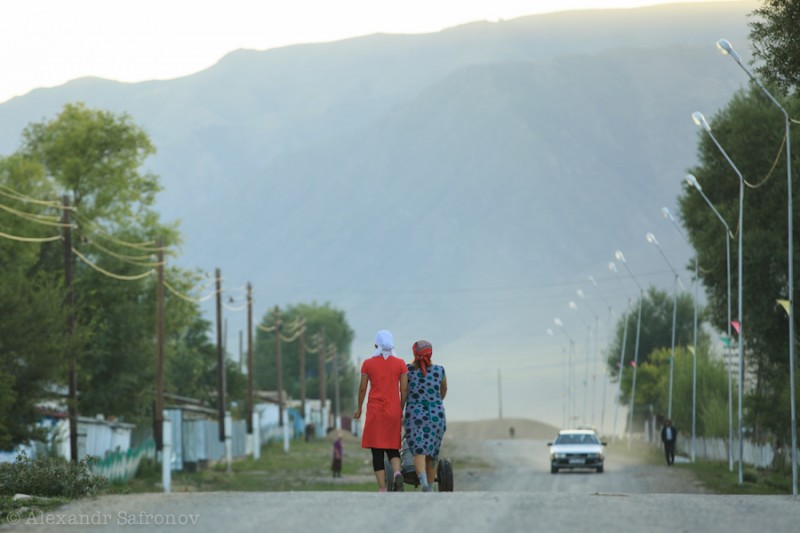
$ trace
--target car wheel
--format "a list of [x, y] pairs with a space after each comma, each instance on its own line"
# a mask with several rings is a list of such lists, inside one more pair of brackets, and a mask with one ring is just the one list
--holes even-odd
[[439, 492], [453, 492], [453, 469], [451, 461], [448, 459], [440, 459], [437, 468], [437, 472], [438, 488]]
[[551, 474], [556, 474], [560, 471], [559, 470], [557, 467], [551, 465]]
[[602, 466], [600, 466], [596, 468], [597, 473], [603, 473], [604, 471], [604, 467]]

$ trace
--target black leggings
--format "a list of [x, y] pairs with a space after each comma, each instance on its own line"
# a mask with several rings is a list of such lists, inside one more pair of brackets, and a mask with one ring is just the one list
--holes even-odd
[[384, 457], [384, 452], [390, 461], [393, 458], [399, 458], [400, 456], [399, 450], [393, 449], [387, 449], [371, 448], [373, 463], [373, 467], [374, 471], [378, 471], [385, 470]]

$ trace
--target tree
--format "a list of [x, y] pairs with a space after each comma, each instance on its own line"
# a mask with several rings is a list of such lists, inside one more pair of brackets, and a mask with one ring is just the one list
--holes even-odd
[[[284, 326], [294, 323], [302, 317], [306, 325], [305, 341], [309, 347], [316, 348], [314, 339], [321, 339], [326, 345], [333, 345], [336, 350], [328, 353], [325, 365], [326, 371], [326, 398], [330, 401], [334, 398], [333, 363], [332, 358], [335, 352], [339, 364], [340, 382], [340, 395], [343, 411], [354, 404], [351, 392], [355, 385], [355, 373], [350, 358], [350, 347], [354, 334], [346, 320], [344, 312], [333, 308], [327, 303], [323, 305], [313, 304], [296, 304], [280, 312], [280, 320]], [[277, 390], [275, 346], [275, 333], [257, 329], [254, 350], [256, 386], [266, 390]], [[300, 385], [299, 340], [291, 343], [282, 343], [281, 350], [282, 358], [283, 386], [289, 396], [295, 398], [300, 398]], [[319, 374], [316, 354], [307, 353], [305, 369], [307, 398], [319, 398]], [[262, 319], [261, 326], [270, 327], [275, 323], [274, 311], [268, 311]]]
[[[788, 387], [788, 319], [777, 299], [798, 299], [797, 286], [794, 295], [788, 295], [787, 178], [784, 165], [777, 164], [783, 149], [783, 115], [764, 96], [756, 86], [740, 92], [711, 120], [714, 136], [732, 158], [745, 179], [745, 201], [743, 244], [743, 294], [746, 370], [756, 378], [755, 400], [749, 402], [756, 410], [749, 415], [754, 424], [778, 435], [785, 435], [790, 429], [787, 424], [790, 401], [781, 401]], [[701, 267], [700, 275], [709, 303], [709, 317], [714, 327], [721, 331], [727, 330], [727, 280], [724, 236], [719, 221], [700, 195], [694, 189], [686, 189], [679, 199], [679, 209], [690, 240], [698, 255]], [[731, 166], [706, 132], [702, 132], [698, 150], [699, 165], [691, 169], [709, 199], [727, 222], [734, 234], [738, 231], [739, 181]], [[736, 246], [732, 246], [731, 269], [731, 307], [737, 310], [738, 260]], [[782, 102], [790, 114], [796, 116], [800, 107], [797, 99]], [[793, 139], [793, 165], [797, 166], [799, 144]], [[800, 240], [795, 232], [793, 245], [796, 265]]]
[[8, 268], [3, 271], [3, 281], [0, 285], [0, 351], [0, 449], [7, 450], [41, 436], [35, 425], [41, 414], [38, 407], [46, 400], [58, 404], [60, 391], [57, 386], [65, 376], [64, 354], [71, 344], [65, 334], [65, 315], [58, 283], [41, 275], [30, 279], [17, 269]]
[[757, 73], [765, 79], [787, 90], [800, 88], [800, 34], [797, 30], [800, 23], [800, 3], [795, 0], [768, 0], [752, 13], [757, 18], [749, 24], [751, 29], [750, 36], [753, 45], [754, 59], [763, 62], [755, 68]]
[[[697, 351], [696, 396], [693, 391], [695, 357], [686, 346], [677, 347], [673, 361], [672, 420], [675, 426], [685, 433], [691, 433], [692, 419], [693, 395], [695, 402], [696, 434], [708, 437], [722, 437], [728, 435], [728, 421], [727, 370], [721, 358], [711, 357], [705, 346]], [[671, 348], [658, 348], [650, 354], [649, 360], [637, 368], [637, 387], [634, 412], [638, 421], [653, 415], [666, 418], [669, 412], [669, 383]], [[632, 372], [625, 372], [623, 376], [623, 390], [630, 390], [632, 379]]]
[[[70, 200], [73, 245], [76, 334], [85, 341], [74, 354], [78, 365], [79, 411], [86, 414], [113, 414], [133, 421], [151, 417], [155, 380], [155, 288], [153, 276], [157, 238], [162, 238], [166, 247], [178, 244], [179, 237], [174, 225], [163, 225], [153, 207], [156, 193], [160, 190], [157, 176], [142, 170], [143, 162], [156, 151], [147, 135], [128, 115], [88, 109], [82, 104], [68, 104], [54, 119], [29, 125], [23, 132], [23, 143], [14, 160], [17, 164], [16, 175], [41, 168], [41, 192], [68, 191]], [[41, 244], [36, 270], [63, 276], [64, 251], [62, 242]], [[197, 307], [168, 298], [166, 315], [172, 332], [190, 326], [199, 313]], [[188, 275], [173, 268], [170, 273], [175, 283]]]
[[[644, 298], [636, 302], [635, 307], [627, 311], [617, 322], [615, 335], [609, 347], [607, 363], [611, 376], [618, 376], [622, 343], [626, 319], [628, 323], [624, 359], [625, 368], [629, 368], [635, 354], [636, 329], [638, 314], [638, 306], [642, 305], [638, 364], [642, 365], [648, 362], [652, 352], [660, 348], [671, 348], [673, 307], [672, 294], [650, 287]], [[694, 310], [693, 297], [684, 291], [677, 294], [676, 329], [676, 346], [686, 346], [693, 344], [694, 318]], [[707, 343], [707, 336], [698, 324], [698, 346]], [[698, 309], [698, 322], [702, 320], [702, 309]], [[627, 402], [628, 392], [624, 392], [623, 401]]]

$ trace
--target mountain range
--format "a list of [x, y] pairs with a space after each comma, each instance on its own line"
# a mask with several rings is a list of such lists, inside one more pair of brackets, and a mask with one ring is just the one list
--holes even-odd
[[[685, 171], [695, 163], [699, 134], [690, 113], [701, 110], [710, 119], [746, 83], [737, 67], [714, 48], [717, 38], [728, 38], [747, 59], [748, 16], [759, 4], [753, 0], [545, 14], [495, 22], [476, 22], [420, 36], [379, 34], [334, 42], [232, 52], [206, 70], [179, 79], [128, 84], [87, 77], [54, 88], [38, 89], [0, 105], [0, 155], [14, 152], [26, 124], [51, 118], [69, 101], [128, 114], [150, 135], [159, 152], [146, 163], [165, 186], [157, 204], [164, 220], [179, 220], [185, 243], [176, 262], [186, 268], [220, 269], [230, 290], [252, 281], [258, 318], [273, 306], [315, 301], [343, 309], [355, 333], [352, 360], [370, 355], [375, 331], [386, 328], [394, 332], [398, 353], [407, 358], [414, 340], [427, 338], [450, 375], [449, 416], [454, 419], [483, 418], [501, 413], [561, 423], [567, 340], [552, 321], [559, 316], [578, 347], [575, 372], [598, 375], [582, 391], [594, 399], [591, 421], [610, 426], [613, 386], [604, 387], [598, 358], [606, 333], [636, 287], [624, 271], [621, 285], [606, 266], [621, 249], [639, 282], [668, 290], [672, 277], [666, 263], [644, 237], [653, 231], [688, 288], [692, 280], [685, 267], [692, 252], [680, 234], [661, 214], [662, 206], [674, 210]], [[234, 333], [245, 327], [243, 313], [226, 312], [230, 353], [237, 353]]]

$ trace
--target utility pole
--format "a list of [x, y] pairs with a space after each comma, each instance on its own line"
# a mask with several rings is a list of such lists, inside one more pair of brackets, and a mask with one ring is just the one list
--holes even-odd
[[253, 388], [254, 374], [253, 370], [254, 366], [253, 343], [253, 339], [252, 334], [253, 330], [252, 319], [252, 287], [250, 283], [247, 284], [247, 377], [247, 434], [253, 434], [253, 415], [254, 409]]
[[304, 317], [301, 317], [300, 328], [301, 328], [300, 335], [299, 358], [299, 377], [300, 385], [301, 407], [302, 418], [305, 420], [306, 416], [306, 400], [305, 377], [306, 372], [305, 365], [306, 346], [305, 345], [305, 321]]
[[219, 268], [215, 269], [216, 279], [216, 304], [217, 338], [217, 410], [220, 442], [224, 442], [226, 434], [225, 429], [225, 413], [226, 394], [225, 357], [223, 347], [222, 320], [222, 308], [221, 273]]
[[[62, 214], [64, 245], [64, 261], [66, 294], [65, 303], [68, 309], [67, 316], [67, 333], [70, 338], [74, 331], [75, 320], [74, 311], [74, 296], [72, 278], [73, 257], [72, 250], [72, 242], [69, 209], [69, 197], [65, 194], [62, 199], [63, 206]], [[76, 358], [74, 351], [74, 346], [70, 346], [71, 351], [68, 362], [68, 411], [70, 438], [70, 457], [72, 462], [77, 463], [78, 459], [77, 401], [77, 381]]]
[[[323, 330], [320, 340], [318, 352], [319, 382], [320, 410], [321, 416], [326, 406], [326, 383], [327, 379], [325, 365], [325, 344], [326, 344], [324, 331]], [[321, 418], [321, 423], [326, 423], [326, 421]], [[327, 431], [327, 426], [322, 429]]]
[[498, 397], [499, 415], [499, 419], [503, 419], [502, 410], [502, 392], [501, 375], [501, 371], [499, 368], [497, 372], [498, 380]]
[[333, 358], [334, 384], [334, 427], [337, 429], [341, 429], [340, 393], [339, 374], [338, 351], [335, 345], [331, 345]]
[[281, 342], [281, 334], [282, 324], [280, 316], [280, 311], [278, 306], [274, 307], [275, 321], [276, 356], [277, 389], [279, 412], [279, 426], [283, 427], [283, 413], [284, 409], [283, 402], [282, 365]]
[[164, 288], [164, 274], [163, 264], [164, 260], [163, 247], [163, 241], [160, 237], [157, 242], [157, 261], [156, 270], [157, 274], [156, 293], [156, 393], [154, 415], [154, 436], [157, 451], [162, 451], [163, 445], [163, 420], [164, 398]]

